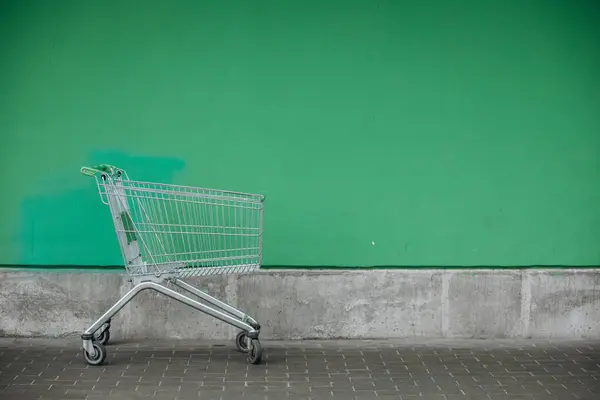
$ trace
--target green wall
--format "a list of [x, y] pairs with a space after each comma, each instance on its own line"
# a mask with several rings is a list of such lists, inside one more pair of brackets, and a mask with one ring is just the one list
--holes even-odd
[[100, 204], [93, 180], [78, 174], [81, 165], [103, 162], [120, 165], [138, 179], [265, 193], [267, 197], [265, 220], [265, 264], [288, 266], [600, 265], [600, 6], [597, 1], [444, 1], [284, 1], [20, 1], [2, 1], [0, 11], [0, 186], [0, 265], [119, 265], [121, 260], [107, 208]]

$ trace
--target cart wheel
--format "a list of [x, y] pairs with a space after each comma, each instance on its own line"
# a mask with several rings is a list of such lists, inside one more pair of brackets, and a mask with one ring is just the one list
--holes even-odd
[[248, 353], [247, 338], [247, 332], [245, 331], [240, 331], [236, 337], [236, 339], [235, 339], [238, 350], [244, 353]]
[[103, 363], [107, 355], [105, 347], [101, 343], [93, 342], [94, 354], [90, 354], [83, 348], [83, 355], [86, 361], [90, 365], [99, 365]]
[[111, 329], [107, 328], [98, 336], [93, 339], [103, 345], [105, 345], [109, 342], [110, 338], [110, 330]]
[[260, 364], [260, 363], [262, 359], [262, 348], [258, 339], [252, 339], [251, 342], [250, 346], [250, 350], [248, 352], [248, 360], [253, 364]]

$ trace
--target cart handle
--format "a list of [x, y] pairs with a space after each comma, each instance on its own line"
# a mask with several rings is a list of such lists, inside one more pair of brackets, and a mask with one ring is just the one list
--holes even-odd
[[81, 173], [88, 176], [94, 176], [99, 173], [110, 175], [118, 174], [119, 172], [123, 173], [124, 171], [114, 166], [106, 164], [100, 164], [95, 166], [89, 167], [85, 166], [81, 168]]

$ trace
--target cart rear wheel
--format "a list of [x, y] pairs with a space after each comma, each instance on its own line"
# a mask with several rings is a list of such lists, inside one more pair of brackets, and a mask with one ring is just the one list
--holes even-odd
[[107, 355], [106, 350], [101, 343], [94, 342], [93, 345], [94, 350], [94, 354], [89, 354], [84, 348], [83, 355], [86, 361], [90, 365], [99, 365], [103, 363]]
[[237, 335], [235, 340], [238, 350], [244, 353], [248, 353], [247, 338], [247, 332], [245, 331], [240, 331]]
[[109, 342], [110, 338], [110, 330], [111, 329], [107, 328], [98, 336], [97, 337], [96, 336], [94, 340], [102, 344], [102, 345], [106, 345]]
[[258, 339], [252, 339], [250, 344], [250, 348], [248, 352], [248, 357], [249, 361], [253, 364], [260, 364], [260, 363], [262, 359], [262, 348], [260, 343]]

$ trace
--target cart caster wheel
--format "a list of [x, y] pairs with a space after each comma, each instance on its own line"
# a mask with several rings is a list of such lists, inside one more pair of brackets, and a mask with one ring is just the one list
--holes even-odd
[[94, 338], [94, 341], [101, 343], [102, 345], [106, 345], [109, 342], [110, 338], [110, 330], [111, 329], [107, 328], [98, 336]]
[[250, 346], [250, 350], [248, 352], [248, 360], [253, 364], [260, 364], [260, 363], [262, 359], [262, 348], [258, 339], [252, 339], [251, 342]]
[[94, 366], [102, 364], [106, 358], [107, 355], [105, 347], [100, 343], [94, 341], [93, 346], [94, 350], [94, 354], [90, 354], [83, 348], [83, 355], [86, 361], [90, 365], [94, 365]]
[[237, 335], [235, 340], [238, 350], [244, 353], [248, 353], [247, 338], [247, 332], [245, 331], [240, 331]]

